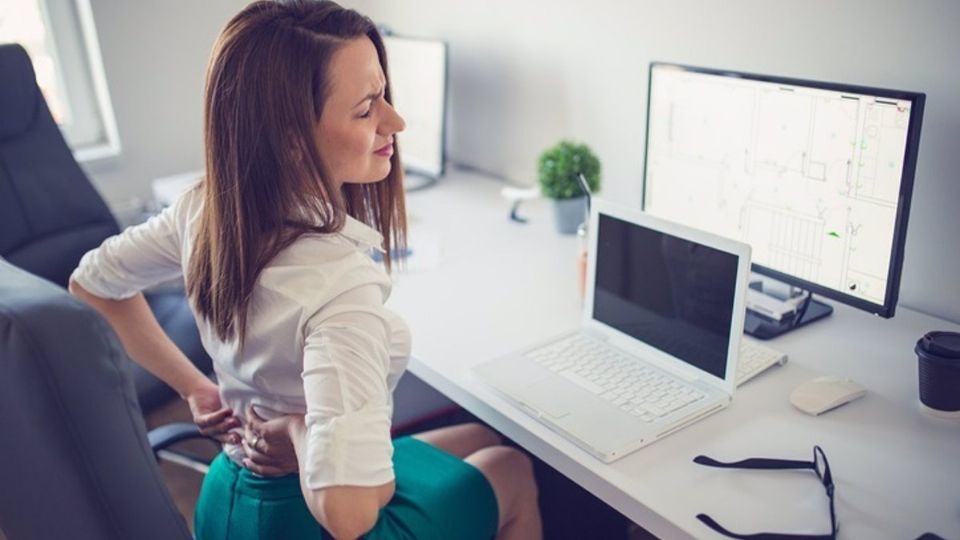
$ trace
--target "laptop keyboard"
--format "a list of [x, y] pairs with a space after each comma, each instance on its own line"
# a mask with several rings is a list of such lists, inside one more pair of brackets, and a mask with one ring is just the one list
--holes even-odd
[[686, 405], [702, 399], [705, 395], [695, 388], [668, 376], [657, 370], [651, 369], [611, 347], [582, 335], [576, 334], [562, 340], [529, 352], [525, 356], [555, 372], [584, 389], [598, 396], [644, 422], [652, 422]]
[[[552, 370], [571, 382], [588, 391], [599, 396], [626, 412], [645, 422], [651, 422], [703, 397], [703, 393], [679, 380], [669, 377], [658, 371], [651, 369], [624, 355], [615, 349], [582, 335], [574, 335], [562, 340], [529, 352], [525, 356]], [[778, 351], [744, 338], [741, 343], [736, 380], [738, 386], [772, 366], [786, 362], [786, 355]]]
[[737, 386], [741, 385], [774, 365], [786, 363], [787, 358], [786, 354], [751, 340], [743, 339], [741, 342], [737, 370], [736, 380]]

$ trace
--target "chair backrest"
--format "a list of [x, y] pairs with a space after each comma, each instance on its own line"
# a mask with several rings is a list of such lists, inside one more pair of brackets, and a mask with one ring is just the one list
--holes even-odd
[[0, 527], [9, 540], [48, 538], [95, 539], [190, 539], [190, 533], [162, 480], [156, 460], [148, 444], [144, 422], [126, 366], [126, 356], [112, 329], [100, 315], [59, 287], [0, 260], [0, 464]]
[[70, 274], [84, 253], [97, 246], [106, 238], [118, 232], [118, 226], [107, 206], [76, 162], [49, 110], [36, 82], [33, 67], [25, 50], [18, 44], [0, 45], [0, 255], [16, 265], [62, 286], [66, 286]]

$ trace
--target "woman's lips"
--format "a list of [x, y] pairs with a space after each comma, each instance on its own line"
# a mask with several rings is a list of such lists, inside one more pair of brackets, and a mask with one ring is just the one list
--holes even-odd
[[390, 157], [393, 153], [393, 143], [391, 142], [378, 149], [373, 152], [382, 157]]

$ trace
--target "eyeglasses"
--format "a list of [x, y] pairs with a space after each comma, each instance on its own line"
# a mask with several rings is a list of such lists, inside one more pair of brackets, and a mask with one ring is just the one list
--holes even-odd
[[697, 518], [713, 530], [728, 537], [746, 540], [835, 540], [838, 529], [835, 512], [834, 495], [835, 489], [828, 461], [822, 448], [814, 445], [813, 455], [813, 461], [787, 460], [763, 458], [751, 458], [735, 462], [721, 462], [702, 455], [695, 457], [693, 461], [699, 464], [712, 467], [725, 468], [774, 470], [793, 470], [812, 469], [820, 479], [826, 490], [829, 500], [831, 527], [831, 534], [816, 535], [769, 533], [739, 534], [727, 530], [706, 514], [697, 514]]

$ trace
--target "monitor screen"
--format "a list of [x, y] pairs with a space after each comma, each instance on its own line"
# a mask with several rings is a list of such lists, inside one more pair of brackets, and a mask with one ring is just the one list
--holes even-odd
[[651, 64], [644, 183], [644, 209], [654, 215], [744, 241], [752, 246], [753, 270], [884, 316], [892, 316], [896, 302], [924, 98], [919, 94], [655, 63]]
[[725, 376], [737, 281], [738, 256], [601, 213], [598, 217], [597, 248], [592, 318], [721, 379]]
[[444, 171], [444, 153], [445, 113], [447, 82], [447, 55], [446, 44], [440, 41], [392, 36], [384, 36], [384, 43], [387, 53], [389, 74], [394, 107], [406, 122], [406, 129], [397, 135], [402, 161], [406, 170], [433, 177], [440, 177]]

